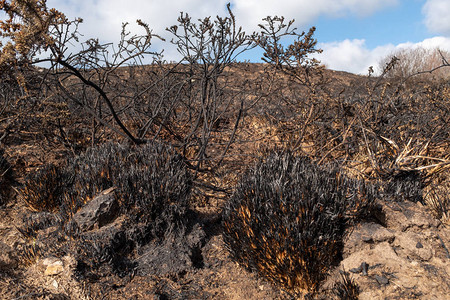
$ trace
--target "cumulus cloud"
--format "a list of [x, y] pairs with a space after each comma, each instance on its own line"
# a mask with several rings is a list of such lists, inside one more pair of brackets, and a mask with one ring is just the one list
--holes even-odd
[[182, 0], [173, 1], [121, 0], [107, 0], [87, 1], [65, 0], [48, 0], [47, 5], [58, 9], [67, 15], [72, 18], [81, 17], [84, 21], [79, 30], [87, 37], [97, 37], [106, 41], [112, 41], [117, 39], [121, 31], [122, 23], [127, 22], [130, 30], [138, 30], [135, 20], [140, 19], [149, 24], [150, 28], [156, 33], [164, 36], [166, 28], [176, 24], [178, 18], [181, 12], [187, 12], [195, 19], [202, 18], [208, 16], [222, 15], [225, 13], [227, 0], [217, 0], [213, 1], [199, 0], [192, 0], [188, 1]]
[[[149, 24], [153, 32], [160, 35], [168, 40], [172, 38], [165, 29], [177, 23], [180, 12], [187, 12], [195, 20], [209, 16], [226, 15], [226, 4], [230, 2], [238, 23], [248, 33], [258, 29], [257, 24], [261, 23], [263, 18], [269, 15], [284, 16], [288, 19], [296, 19], [295, 25], [302, 29], [320, 15], [324, 15], [336, 17], [350, 15], [364, 16], [375, 12], [379, 10], [396, 4], [399, 0], [299, 0], [295, 1], [289, 0], [193, 0], [150, 1], [146, 0], [106, 0], [88, 1], [66, 0], [47, 0], [48, 7], [54, 7], [63, 12], [70, 18], [81, 17], [84, 21], [80, 26], [79, 31], [83, 34], [85, 39], [90, 38], [99, 38], [101, 42], [118, 42], [123, 22], [129, 22], [128, 30], [134, 33], [144, 32], [135, 22], [137, 18]], [[155, 39], [153, 43], [153, 49], [158, 51], [163, 49], [167, 60], [178, 59], [176, 51], [168, 42], [164, 43]]]
[[423, 7], [422, 11], [425, 16], [424, 22], [426, 26], [430, 31], [442, 34], [446, 36], [450, 37], [450, 0], [428, 0]]
[[[334, 17], [353, 16], [363, 17], [398, 4], [400, 0], [299, 0], [295, 1], [289, 0], [189, 0], [156, 1], [140, 0], [105, 0], [87, 1], [65, 0], [47, 0], [48, 6], [59, 9], [70, 17], [82, 17], [85, 23], [79, 28], [86, 38], [97, 37], [103, 42], [113, 42], [118, 40], [122, 22], [130, 22], [129, 29], [134, 32], [140, 30], [135, 24], [135, 19], [141, 19], [150, 25], [154, 32], [170, 40], [170, 35], [165, 32], [165, 28], [175, 24], [181, 11], [189, 13], [194, 20], [208, 16], [225, 15], [227, 2], [231, 2], [233, 11], [239, 24], [248, 32], [257, 30], [257, 25], [265, 17], [269, 15], [284, 16], [288, 19], [296, 19], [296, 27], [303, 29], [320, 16]], [[439, 37], [428, 39], [416, 44], [408, 43], [397, 45], [388, 44], [372, 49], [368, 48], [364, 39], [347, 40], [320, 44], [325, 53], [316, 56], [330, 68], [365, 74], [369, 66], [377, 67], [382, 58], [402, 48], [421, 46], [427, 48], [439, 47], [450, 52], [450, 11], [450, 2], [446, 0], [428, 0], [424, 6], [423, 10], [426, 20], [425, 24], [432, 30], [436, 31], [447, 37]], [[155, 50], [165, 49], [165, 56], [167, 60], [177, 59], [176, 50], [168, 44], [155, 41]]]
[[369, 66], [373, 66], [376, 72], [379, 72], [379, 63], [383, 58], [396, 52], [402, 49], [415, 48], [421, 47], [427, 49], [433, 49], [438, 48], [446, 51], [450, 51], [450, 38], [444, 37], [433, 37], [417, 43], [402, 43], [397, 45], [389, 44], [370, 49], [366, 45], [364, 39], [357, 39], [328, 43], [321, 43], [317, 46], [325, 51], [322, 53], [314, 56], [331, 69], [346, 71], [358, 74], [367, 74]]
[[135, 0], [107, 0], [87, 1], [65, 0], [47, 0], [48, 6], [57, 8], [71, 17], [81, 17], [86, 21], [80, 29], [88, 36], [100, 37], [106, 40], [115, 39], [120, 32], [122, 22], [129, 22], [131, 26], [138, 18], [149, 24], [157, 34], [164, 34], [165, 28], [175, 24], [181, 11], [189, 13], [194, 19], [226, 14], [226, 2], [231, 2], [233, 11], [237, 18], [238, 23], [248, 32], [255, 30], [263, 18], [269, 15], [284, 16], [288, 19], [296, 19], [296, 26], [303, 27], [321, 15], [338, 17], [351, 14], [361, 16], [368, 15], [386, 7], [395, 5], [400, 0], [299, 0], [295, 1], [289, 0], [280, 0], [276, 1], [270, 0], [183, 0], [161, 1]]

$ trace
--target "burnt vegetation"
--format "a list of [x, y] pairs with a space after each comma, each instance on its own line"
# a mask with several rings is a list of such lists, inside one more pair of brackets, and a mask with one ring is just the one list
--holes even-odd
[[[32, 245], [23, 245], [23, 257], [25, 261], [51, 254], [74, 253], [77, 259], [77, 277], [93, 280], [109, 271], [122, 277], [132, 272], [135, 265], [132, 261], [132, 251], [146, 245], [151, 241], [159, 243], [166, 238], [183, 236], [189, 224], [188, 211], [189, 196], [192, 189], [192, 177], [181, 156], [169, 147], [155, 142], [139, 146], [132, 146], [115, 143], [107, 143], [89, 150], [84, 153], [69, 160], [62, 166], [46, 165], [26, 180], [21, 194], [26, 205], [36, 212], [25, 219], [23, 227], [19, 229], [23, 236], [34, 241]], [[102, 228], [120, 215], [124, 216], [121, 221], [111, 228], [105, 228], [98, 232], [90, 232], [91, 227], [81, 226], [77, 212], [88, 202], [106, 190], [111, 192], [119, 210], [111, 212], [108, 220], [99, 219], [98, 227]], [[39, 235], [39, 231], [54, 226], [59, 229], [49, 236]], [[59, 248], [51, 247], [52, 243], [59, 243]]]
[[335, 166], [318, 167], [307, 157], [296, 157], [289, 153], [281, 153], [273, 152], [244, 174], [224, 212], [224, 239], [234, 258], [247, 268], [255, 270], [275, 283], [279, 283], [298, 296], [305, 292], [315, 293], [318, 289], [321, 281], [325, 279], [332, 266], [340, 260], [346, 228], [363, 214], [375, 209], [376, 190], [363, 182], [348, 178]]
[[[213, 234], [221, 234], [231, 257], [243, 267], [258, 274], [291, 295], [312, 297], [321, 291], [321, 285], [340, 260], [345, 237], [355, 224], [369, 220], [384, 224], [379, 202], [412, 201], [428, 205], [443, 223], [449, 223], [450, 113], [450, 87], [444, 71], [449, 69], [447, 52], [438, 52], [424, 69], [400, 70], [415, 54], [402, 53], [383, 61], [381, 75], [356, 76], [327, 70], [312, 56], [321, 52], [314, 37], [315, 28], [300, 33], [292, 22], [276, 16], [263, 19], [258, 31], [250, 34], [238, 26], [229, 5], [226, 16], [196, 20], [182, 12], [175, 25], [167, 29], [168, 41], [181, 55], [178, 62], [167, 62], [162, 54], [151, 49], [154, 40], [164, 40], [140, 20], [136, 20], [143, 33], [131, 34], [124, 23], [119, 44], [101, 44], [97, 38], [84, 40], [78, 29], [81, 19], [70, 20], [62, 13], [37, 0], [0, 1], [0, 9], [7, 15], [0, 23], [0, 205], [25, 206], [28, 210], [18, 230], [25, 241], [17, 247], [24, 266], [48, 255], [74, 255], [76, 262], [74, 275], [78, 281], [102, 286], [93, 296], [108, 297], [118, 286], [111, 281], [151, 273], [161, 277], [180, 280], [190, 271], [205, 268], [202, 247]], [[106, 221], [79, 227], [79, 213], [102, 195], [114, 203]], [[341, 299], [357, 299], [358, 287], [345, 273], [333, 289]], [[262, 49], [264, 63], [256, 64], [240, 61], [241, 54], [254, 48]], [[178, 266], [167, 266], [166, 261], [180, 262]]]
[[341, 281], [336, 282], [333, 287], [332, 289], [333, 293], [338, 299], [345, 300], [355, 300], [359, 299], [360, 288], [359, 287], [356, 282], [352, 279], [349, 273], [344, 271], [340, 271], [340, 273]]

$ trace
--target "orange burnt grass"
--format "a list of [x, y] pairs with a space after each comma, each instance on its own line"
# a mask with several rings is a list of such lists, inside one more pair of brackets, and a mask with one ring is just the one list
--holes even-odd
[[59, 167], [51, 164], [47, 164], [25, 177], [25, 183], [23, 188], [21, 191], [21, 196], [28, 208], [34, 211], [57, 211], [61, 203], [61, 198], [64, 191], [64, 187], [67, 183], [68, 177]]
[[320, 284], [327, 276], [331, 268], [339, 262], [347, 227], [359, 219], [368, 217], [375, 206], [376, 188], [363, 182], [344, 176], [336, 165], [318, 166], [306, 157], [296, 157], [290, 153], [272, 152], [258, 163], [245, 174], [224, 210], [224, 240], [233, 258], [249, 270], [255, 270], [261, 275], [297, 296], [318, 292]]

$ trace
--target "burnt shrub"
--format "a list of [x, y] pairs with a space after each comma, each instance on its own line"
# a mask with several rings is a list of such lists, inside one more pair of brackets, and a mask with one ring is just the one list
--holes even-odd
[[[136, 266], [134, 254], [151, 241], [157, 244], [169, 236], [184, 236], [192, 217], [188, 212], [189, 197], [192, 186], [192, 176], [182, 158], [173, 148], [156, 142], [138, 146], [109, 143], [89, 149], [84, 154], [68, 159], [62, 166], [46, 165], [29, 175], [22, 192], [24, 198], [29, 207], [35, 210], [53, 211], [50, 213], [38, 213], [32, 220], [24, 222], [24, 228], [19, 230], [31, 240], [37, 240], [45, 246], [45, 255], [58, 256], [62, 253], [72, 253], [77, 261], [77, 277], [82, 278], [102, 278], [111, 274], [123, 277], [133, 272]], [[114, 188], [114, 195], [120, 206], [119, 213], [123, 215], [109, 224], [104, 224], [87, 230], [79, 226], [73, 216], [88, 202], [108, 188]], [[58, 226], [55, 231], [47, 235], [40, 230], [52, 226]]]
[[71, 173], [75, 174], [75, 179], [73, 189], [82, 202], [87, 202], [92, 199], [95, 195], [108, 188], [115, 186], [120, 173], [126, 172], [129, 164], [127, 157], [130, 152], [128, 146], [115, 143], [108, 143], [95, 147], [89, 148], [83, 153], [75, 157], [68, 160], [67, 164], [67, 168]]
[[340, 260], [346, 228], [350, 224], [359, 219], [365, 217], [374, 204], [375, 189], [359, 181], [348, 178], [342, 174], [337, 166], [331, 165], [321, 167], [314, 164], [310, 159], [303, 157], [296, 157], [290, 153], [273, 152], [260, 161], [244, 175], [224, 209], [224, 240], [233, 258], [248, 269], [255, 270], [261, 275], [296, 294], [316, 292], [321, 281], [325, 279], [331, 267]]
[[65, 189], [66, 188], [71, 186], [73, 182], [73, 178], [59, 167], [52, 164], [46, 164], [26, 176], [24, 186], [21, 191], [22, 198], [30, 209], [37, 211], [55, 211], [59, 208]]
[[69, 161], [69, 168], [76, 174], [73, 195], [66, 198], [68, 202], [65, 206], [70, 213], [70, 207], [77, 207], [83, 204], [74, 203], [74, 199], [81, 201], [87, 201], [103, 190], [112, 187], [116, 188], [115, 192], [121, 208], [121, 212], [127, 216], [124, 221], [103, 234], [103, 228], [97, 233], [81, 233], [77, 261], [85, 267], [77, 273], [80, 277], [100, 276], [112, 273], [122, 278], [133, 271], [137, 264], [133, 260], [133, 250], [145, 245], [152, 240], [161, 241], [171, 233], [183, 235], [188, 221], [187, 213], [190, 193], [192, 186], [192, 177], [181, 157], [173, 148], [156, 142], [138, 146], [132, 146], [115, 143], [109, 143], [88, 150], [83, 154]]
[[[114, 143], [107, 143], [98, 147], [89, 149], [83, 154], [69, 161], [68, 168], [72, 174], [76, 174], [71, 196], [66, 198], [70, 200], [66, 206], [78, 207], [91, 199], [101, 191], [111, 187], [117, 187], [116, 191], [123, 212], [132, 212], [131, 217], [136, 217], [140, 222], [152, 224], [152, 234], [161, 237], [168, 230], [182, 226], [192, 186], [192, 178], [182, 158], [174, 149], [160, 143], [155, 142], [136, 147]], [[78, 199], [84, 203], [74, 203], [74, 198]]]

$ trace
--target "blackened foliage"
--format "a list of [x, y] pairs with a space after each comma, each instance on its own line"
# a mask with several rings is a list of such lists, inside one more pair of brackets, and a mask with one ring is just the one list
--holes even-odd
[[373, 190], [365, 186], [364, 183], [349, 179], [339, 173], [337, 166], [318, 167], [305, 157], [295, 157], [289, 153], [280, 153], [272, 152], [266, 159], [259, 162], [245, 174], [224, 210], [224, 240], [234, 259], [249, 269], [256, 270], [263, 276], [295, 293], [314, 292], [318, 289], [320, 282], [325, 279], [330, 268], [340, 259], [346, 227], [349, 223], [349, 219], [364, 216], [364, 211], [374, 203]]
[[21, 191], [23, 199], [28, 206], [30, 208], [37, 211], [53, 211], [57, 210], [61, 203], [64, 192], [66, 188], [71, 186], [73, 182], [73, 177], [69, 173], [65, 172], [59, 167], [52, 164], [46, 164], [34, 172], [26, 176], [25, 181], [25, 185]]
[[4, 156], [4, 150], [0, 148], [0, 205], [4, 204], [6, 201], [7, 196], [9, 191], [9, 186], [12, 178], [11, 177], [11, 167], [10, 165]]
[[135, 269], [136, 263], [130, 260], [127, 256], [133, 250], [135, 246], [134, 242], [128, 238], [123, 230], [116, 231], [112, 230], [103, 234], [85, 234], [80, 236], [77, 248], [76, 258], [78, 265], [84, 267], [77, 270], [77, 276], [80, 279], [93, 279], [99, 277], [105, 277], [113, 273], [121, 278], [129, 274]]
[[[118, 177], [118, 182], [119, 190], [122, 194], [122, 198], [125, 199], [137, 209], [140, 221], [152, 221], [153, 234], [160, 237], [165, 231], [171, 231], [176, 228], [180, 228], [185, 225], [185, 217], [192, 185], [192, 178], [181, 156], [172, 149], [156, 143], [154, 144], [148, 144], [140, 148], [136, 151], [136, 155], [130, 157], [131, 163], [127, 172], [121, 173]], [[123, 204], [127, 207], [127, 202]]]
[[129, 150], [127, 146], [116, 143], [107, 143], [97, 147], [89, 148], [86, 152], [68, 161], [67, 166], [70, 171], [76, 175], [74, 187], [78, 196], [83, 202], [87, 202], [100, 192], [113, 186], [114, 186], [114, 182], [120, 172], [126, 172], [126, 160]]
[[102, 229], [97, 232], [81, 232], [76, 228], [66, 227], [70, 234], [79, 239], [77, 246], [78, 251], [77, 258], [78, 263], [77, 274], [78, 278], [84, 278], [94, 280], [113, 273], [122, 278], [134, 271], [136, 266], [132, 256], [133, 250], [148, 243], [152, 240], [162, 240], [169, 234], [174, 232], [183, 234], [186, 227], [188, 217], [186, 215], [192, 183], [192, 178], [181, 157], [171, 148], [159, 143], [150, 143], [136, 147], [114, 143], [109, 143], [98, 147], [90, 149], [83, 154], [69, 161], [67, 169], [76, 174], [71, 194], [67, 193], [61, 210], [69, 221], [75, 207], [82, 206], [84, 201], [88, 201], [105, 189], [114, 187], [122, 212], [127, 216], [120, 225]]
[[420, 172], [416, 171], [401, 171], [393, 175], [392, 175], [386, 179], [385, 188], [385, 192], [388, 199], [395, 201], [401, 201], [408, 200], [414, 202], [419, 202], [424, 204], [423, 194], [423, 190], [425, 186], [425, 180], [423, 176]]
[[57, 214], [46, 212], [38, 212], [27, 215], [24, 215], [22, 220], [23, 222], [23, 228], [17, 228], [22, 235], [27, 238], [35, 238], [40, 230], [43, 230], [58, 224], [61, 220]]
[[337, 299], [348, 300], [358, 300], [360, 291], [358, 284], [351, 278], [349, 273], [344, 271], [340, 273], [341, 277], [341, 281], [335, 283], [332, 290], [334, 294], [339, 298]]
[[[59, 216], [54, 218], [54, 214], [36, 214], [40, 217], [25, 223], [24, 235], [32, 238], [37, 236], [36, 232], [49, 226], [58, 225], [64, 230], [58, 232], [58, 244], [53, 237], [42, 237], [51, 252], [69, 252], [74, 254], [77, 261], [76, 278], [94, 280], [113, 274], [122, 277], [132, 273], [136, 266], [133, 257], [134, 250], [152, 240], [162, 240], [171, 232], [183, 235], [189, 217], [186, 215], [192, 183], [192, 178], [182, 159], [174, 149], [158, 143], [151, 143], [135, 147], [116, 143], [110, 143], [90, 149], [81, 155], [67, 160], [66, 164], [61, 167], [46, 165], [33, 174], [29, 175], [22, 193], [26, 202], [35, 210], [55, 210], [59, 208]], [[125, 216], [113, 224], [89, 231], [82, 231], [72, 219], [73, 215], [87, 202], [109, 187], [116, 187], [114, 192], [121, 206], [121, 212]]]
[[162, 236], [166, 231], [182, 225], [192, 185], [192, 178], [181, 157], [171, 148], [157, 142], [135, 147], [113, 143], [108, 143], [96, 148], [89, 149], [86, 153], [75, 158], [69, 162], [69, 167], [76, 176], [74, 186], [79, 196], [78, 198], [87, 201], [103, 190], [115, 186], [123, 213], [132, 211], [134, 216], [141, 222], [151, 222], [154, 236]]

